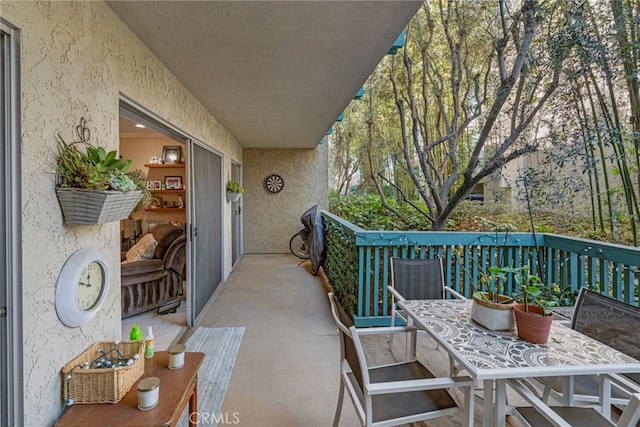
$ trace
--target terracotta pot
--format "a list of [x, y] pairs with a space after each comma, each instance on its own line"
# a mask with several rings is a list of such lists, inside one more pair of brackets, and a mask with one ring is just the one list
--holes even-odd
[[542, 316], [543, 309], [537, 306], [528, 304], [529, 312], [524, 312], [524, 304], [514, 304], [514, 310], [517, 327], [517, 333], [519, 338], [537, 344], [545, 344], [547, 343], [553, 319], [553, 316]]
[[[514, 304], [513, 302], [504, 304], [496, 303], [486, 299], [478, 298], [474, 296], [472, 308], [472, 319], [484, 327], [490, 330], [512, 330], [516, 327], [512, 308]], [[499, 301], [509, 300], [510, 298], [504, 295], [498, 295]]]

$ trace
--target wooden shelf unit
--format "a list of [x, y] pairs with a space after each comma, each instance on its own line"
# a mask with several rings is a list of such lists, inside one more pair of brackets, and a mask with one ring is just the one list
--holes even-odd
[[186, 191], [183, 189], [161, 189], [157, 190], [150, 190], [151, 193], [155, 193], [176, 194], [184, 193]]
[[183, 163], [179, 164], [145, 164], [144, 166], [148, 168], [185, 168], [185, 164]]
[[184, 212], [185, 210], [185, 208], [148, 208], [144, 210], [148, 212]]

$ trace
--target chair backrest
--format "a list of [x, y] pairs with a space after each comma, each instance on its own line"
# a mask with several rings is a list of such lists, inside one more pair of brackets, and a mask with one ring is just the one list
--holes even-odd
[[401, 295], [406, 299], [410, 300], [425, 299], [440, 299], [444, 298], [444, 277], [442, 263], [441, 259], [405, 259], [392, 257], [391, 260], [391, 286]]
[[340, 338], [341, 350], [341, 355], [348, 363], [354, 376], [362, 390], [364, 390], [364, 382], [360, 363], [350, 328], [354, 326], [351, 318], [344, 309], [333, 293], [332, 292], [328, 294], [330, 302], [332, 315], [337, 326]]
[[[577, 299], [572, 320], [572, 328], [588, 336], [622, 352], [640, 361], [640, 308], [614, 299], [596, 292], [582, 288]], [[640, 374], [633, 374], [634, 379], [640, 379]]]

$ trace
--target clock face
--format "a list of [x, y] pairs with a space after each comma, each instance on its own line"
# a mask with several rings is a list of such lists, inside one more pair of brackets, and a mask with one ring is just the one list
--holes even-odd
[[56, 311], [61, 322], [70, 327], [78, 327], [87, 322], [97, 314], [105, 300], [109, 284], [109, 274], [107, 260], [99, 250], [94, 248], [84, 248], [77, 251], [70, 256], [64, 264], [61, 270], [56, 284], [55, 301]]
[[282, 177], [276, 174], [273, 174], [266, 177], [264, 183], [265, 188], [269, 193], [274, 194], [281, 192], [284, 187], [284, 181]]
[[104, 274], [101, 264], [95, 261], [91, 261], [84, 269], [81, 273], [77, 286], [77, 300], [81, 309], [85, 311], [91, 310], [98, 302], [102, 293]]

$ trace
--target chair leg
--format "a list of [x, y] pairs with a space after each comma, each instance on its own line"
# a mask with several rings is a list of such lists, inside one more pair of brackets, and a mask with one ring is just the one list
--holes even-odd
[[[392, 332], [389, 336], [388, 351], [392, 351], [391, 350], [393, 343], [394, 334]], [[390, 326], [393, 327], [395, 326], [395, 322], [394, 320], [395, 316], [392, 312], [392, 314], [390, 322]]]
[[333, 427], [338, 427], [339, 421], [341, 414], [342, 407], [344, 396], [344, 392], [345, 386], [342, 380], [342, 378], [340, 378], [340, 387], [338, 401], [336, 410], [333, 423]]

